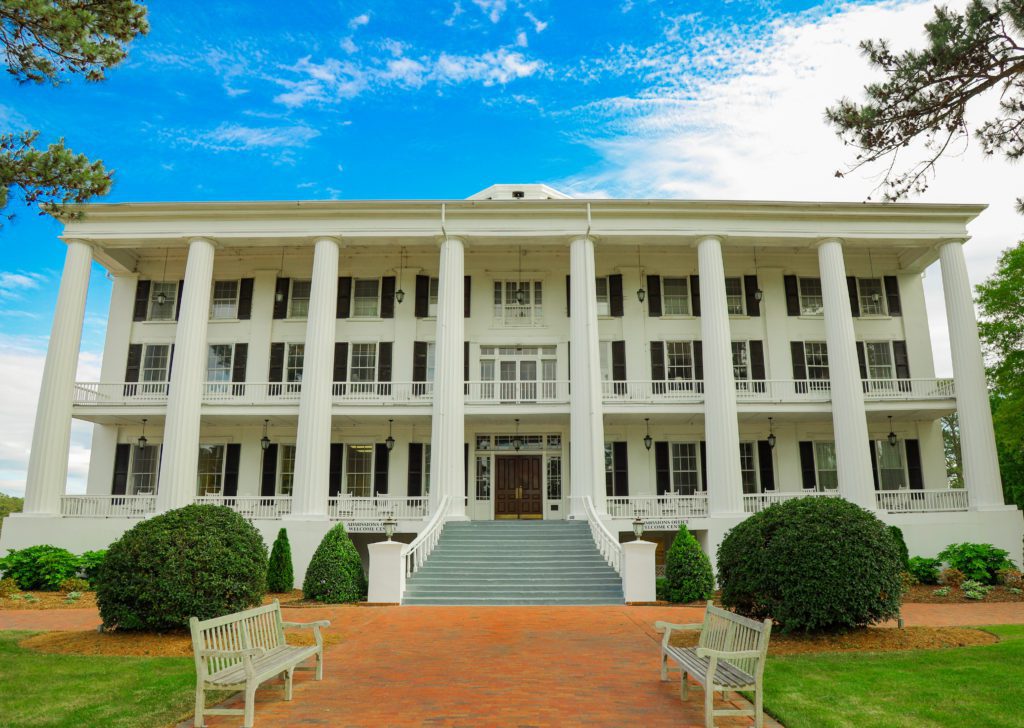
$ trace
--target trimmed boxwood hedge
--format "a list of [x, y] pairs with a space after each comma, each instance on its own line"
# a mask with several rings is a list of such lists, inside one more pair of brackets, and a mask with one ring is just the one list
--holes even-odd
[[281, 528], [273, 544], [268, 567], [267, 586], [269, 592], [276, 593], [283, 593], [290, 592], [294, 587], [294, 576], [290, 545], [286, 528]]
[[681, 525], [677, 534], [666, 555], [665, 569], [666, 575], [665, 596], [669, 602], [686, 603], [709, 598], [713, 592], [714, 583], [712, 569], [708, 558], [694, 537], [688, 530], [685, 525]]
[[718, 575], [723, 604], [755, 619], [772, 618], [786, 631], [825, 631], [860, 627], [898, 617], [902, 594], [901, 572], [903, 565], [901, 550], [883, 522], [869, 512], [841, 498], [818, 497], [796, 499], [774, 505], [740, 523], [727, 534], [718, 551]]
[[267, 550], [259, 531], [241, 516], [227, 507], [211, 505], [189, 505], [140, 522], [111, 545], [96, 576], [97, 600], [104, 627], [122, 630], [164, 630], [186, 627], [191, 616], [207, 619], [259, 605], [266, 590]]
[[8, 555], [0, 559], [0, 576], [14, 579], [20, 589], [24, 591], [57, 591], [65, 579], [77, 577], [80, 569], [80, 558], [64, 548], [51, 545], [37, 545], [18, 550], [10, 549]]
[[327, 603], [342, 603], [359, 601], [365, 598], [367, 591], [367, 584], [360, 557], [343, 524], [339, 523], [327, 532], [316, 550], [306, 571], [303, 586], [304, 598]]

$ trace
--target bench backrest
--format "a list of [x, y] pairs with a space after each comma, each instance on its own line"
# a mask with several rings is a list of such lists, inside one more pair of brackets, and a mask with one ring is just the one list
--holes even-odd
[[254, 648], [272, 649], [285, 644], [285, 640], [279, 601], [275, 600], [270, 604], [248, 610], [201, 621], [194, 617], [190, 621], [193, 649], [198, 673], [204, 666], [206, 674], [213, 674], [240, 662], [242, 658], [208, 657], [204, 658], [199, 654], [203, 650], [233, 651]]
[[730, 651], [758, 651], [760, 657], [730, 659], [729, 662], [758, 678], [762, 674], [771, 630], [771, 620], [760, 622], [717, 607], [708, 601], [703, 628], [700, 633], [699, 646], [713, 650]]

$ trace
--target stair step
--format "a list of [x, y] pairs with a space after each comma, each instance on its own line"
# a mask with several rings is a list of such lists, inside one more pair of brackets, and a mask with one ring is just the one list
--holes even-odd
[[622, 598], [592, 597], [581, 597], [530, 599], [526, 598], [510, 599], [499, 599], [464, 597], [418, 597], [412, 596], [403, 600], [404, 604], [428, 606], [432, 605], [441, 606], [575, 606], [604, 605], [622, 605]]

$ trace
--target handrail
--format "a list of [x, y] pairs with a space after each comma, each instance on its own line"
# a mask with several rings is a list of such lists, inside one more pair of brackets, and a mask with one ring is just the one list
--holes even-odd
[[402, 555], [406, 576], [410, 576], [421, 568], [438, 542], [445, 524], [450, 503], [450, 496], [445, 495], [442, 499], [438, 508], [422, 531], [418, 535], [409, 545], [402, 549]]
[[595, 544], [602, 556], [617, 573], [621, 574], [622, 560], [622, 547], [617, 538], [613, 536], [607, 527], [599, 517], [591, 499], [588, 495], [583, 497], [586, 515]]

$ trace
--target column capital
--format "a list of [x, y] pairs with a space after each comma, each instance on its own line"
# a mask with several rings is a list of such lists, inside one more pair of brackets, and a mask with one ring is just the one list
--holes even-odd
[[447, 242], [457, 243], [461, 244], [464, 248], [468, 247], [466, 240], [462, 236], [456, 235], [446, 235], [446, 234], [438, 237], [434, 242], [438, 249]]
[[833, 243], [837, 243], [841, 246], [845, 246], [845, 240], [841, 238], [832, 236], [834, 237], [827, 237], [816, 240], [812, 245], [813, 248], [818, 249], [827, 244]]
[[718, 234], [702, 234], [697, 236], [697, 246], [707, 241], [715, 241], [720, 245], [725, 242], [725, 236]]
[[86, 246], [92, 250], [95, 250], [96, 246], [96, 243], [92, 241], [73, 237], [65, 238], [61, 237], [62, 241], [67, 245], [73, 244]]
[[347, 246], [340, 236], [317, 236], [313, 238], [314, 246], [321, 242], [332, 242], [340, 249], [341, 249]]
[[221, 243], [211, 236], [201, 235], [194, 236], [189, 236], [186, 240], [186, 245], [189, 247], [196, 243], [205, 243], [211, 246], [215, 249], [220, 249], [223, 247]]

